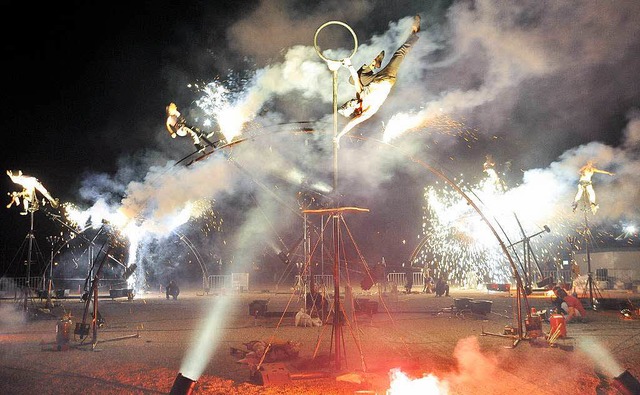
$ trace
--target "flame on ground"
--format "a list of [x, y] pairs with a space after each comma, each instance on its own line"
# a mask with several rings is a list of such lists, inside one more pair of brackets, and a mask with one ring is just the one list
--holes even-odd
[[422, 377], [413, 379], [408, 376], [399, 369], [397, 368], [391, 370], [389, 374], [391, 379], [390, 387], [387, 391], [387, 395], [444, 395], [448, 394], [449, 386], [447, 382], [443, 380], [440, 380], [432, 374], [426, 374]]

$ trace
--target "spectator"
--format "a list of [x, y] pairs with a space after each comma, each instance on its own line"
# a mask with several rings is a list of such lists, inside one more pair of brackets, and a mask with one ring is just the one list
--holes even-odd
[[562, 287], [556, 286], [553, 290], [556, 297], [554, 304], [558, 307], [559, 306], [560, 313], [564, 315], [567, 323], [575, 319], [580, 322], [584, 322], [586, 315], [586, 311], [577, 297], [568, 294]]
[[382, 262], [377, 262], [374, 269], [374, 279], [378, 286], [378, 294], [382, 294], [387, 292], [387, 279], [386, 264], [383, 257]]
[[423, 286], [422, 293], [433, 293], [433, 289], [434, 283], [433, 278], [432, 278], [430, 269], [428, 268], [426, 264], [425, 265], [422, 270], [424, 284]]
[[175, 300], [177, 300], [177, 298], [180, 292], [179, 288], [173, 279], [172, 279], [166, 287], [166, 299], [170, 299], [170, 295]]
[[410, 294], [412, 290], [413, 284], [413, 271], [411, 267], [411, 265], [408, 265], [405, 271], [405, 289], [407, 294]]
[[440, 276], [435, 286], [435, 296], [438, 297], [443, 296], [443, 295], [447, 297], [449, 296], [449, 286], [442, 276]]

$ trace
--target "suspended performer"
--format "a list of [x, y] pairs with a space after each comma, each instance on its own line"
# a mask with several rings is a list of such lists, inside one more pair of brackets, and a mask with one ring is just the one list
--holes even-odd
[[350, 81], [356, 87], [356, 97], [343, 104], [337, 111], [350, 119], [341, 132], [337, 136], [338, 140], [356, 126], [372, 117], [380, 108], [388, 96], [397, 78], [397, 72], [403, 60], [419, 37], [417, 33], [420, 31], [420, 15], [415, 15], [410, 35], [401, 47], [397, 49], [387, 65], [377, 72], [373, 71], [380, 67], [385, 54], [383, 50], [369, 65], [363, 65], [357, 72], [353, 67], [349, 58], [343, 59], [343, 64], [351, 74]]
[[38, 203], [36, 191], [41, 193], [50, 203], [53, 208], [57, 208], [59, 204], [58, 199], [54, 199], [47, 190], [37, 178], [24, 175], [20, 169], [15, 175], [11, 170], [7, 170], [7, 174], [13, 182], [22, 186], [23, 190], [20, 192], [16, 192], [10, 193], [11, 201], [7, 207], [8, 208], [14, 204], [19, 205], [20, 203], [20, 198], [22, 198], [24, 211], [21, 214], [25, 215], [29, 212], [30, 208], [36, 210]]
[[499, 176], [495, 169], [495, 162], [491, 154], [485, 155], [485, 161], [483, 165], [483, 170], [488, 176], [492, 183], [498, 191], [504, 192], [506, 188], [503, 181]]
[[176, 104], [170, 103], [166, 108], [167, 119], [166, 120], [166, 127], [169, 133], [172, 138], [189, 136], [192, 138], [194, 145], [198, 151], [203, 151], [207, 145], [216, 148], [218, 144], [210, 142], [208, 139], [212, 134], [205, 136], [198, 128], [186, 125], [186, 121], [185, 119], [178, 110]]
[[595, 167], [593, 161], [588, 161], [587, 164], [580, 168], [579, 172], [580, 176], [579, 181], [578, 190], [575, 196], [572, 207], [574, 212], [575, 211], [581, 198], [586, 193], [590, 208], [593, 214], [597, 213], [598, 206], [596, 202], [596, 198], [591, 179], [594, 174], [597, 173], [605, 174], [613, 176], [615, 174]]

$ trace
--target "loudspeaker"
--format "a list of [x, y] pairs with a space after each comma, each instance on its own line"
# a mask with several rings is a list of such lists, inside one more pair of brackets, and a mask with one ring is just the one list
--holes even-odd
[[249, 315], [254, 316], [265, 316], [267, 311], [268, 300], [255, 300], [249, 304]]
[[109, 290], [110, 298], [127, 297], [128, 299], [132, 299], [133, 297], [133, 289], [111, 289]]
[[473, 300], [471, 301], [470, 302], [470, 306], [472, 313], [478, 314], [485, 315], [491, 312], [492, 303], [494, 303], [492, 301], [484, 300]]

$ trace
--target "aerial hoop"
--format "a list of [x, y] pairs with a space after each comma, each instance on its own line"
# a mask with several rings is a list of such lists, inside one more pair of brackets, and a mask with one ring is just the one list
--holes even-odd
[[[329, 21], [320, 26], [316, 31], [314, 38], [314, 47], [319, 57], [328, 63], [336, 62], [341, 63], [344, 59], [351, 58], [356, 53], [358, 46], [358, 42], [357, 37], [355, 33], [351, 27], [345, 23], [340, 21]], [[354, 42], [354, 47], [352, 53], [348, 57], [340, 59], [331, 59], [324, 56], [320, 47], [318, 46], [317, 39], [321, 30], [330, 25], [339, 25], [345, 27], [351, 34], [353, 38]]]

